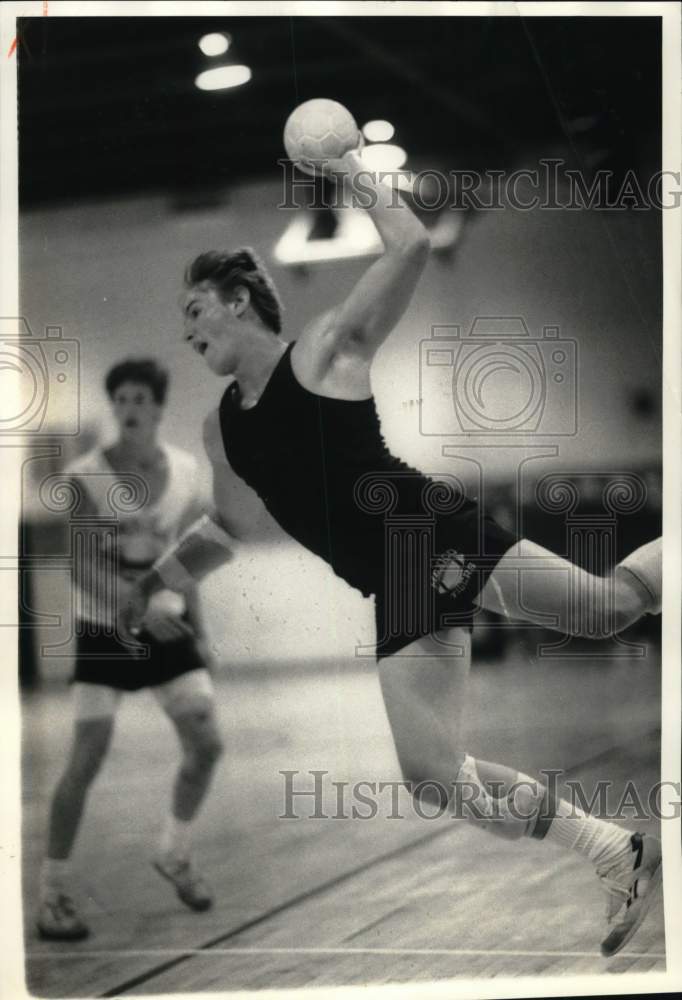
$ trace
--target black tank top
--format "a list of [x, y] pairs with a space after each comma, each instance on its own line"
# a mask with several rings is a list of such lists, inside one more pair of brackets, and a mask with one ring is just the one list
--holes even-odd
[[223, 395], [220, 406], [220, 423], [226, 456], [234, 471], [254, 489], [282, 528], [301, 544], [328, 562], [337, 574], [367, 596], [381, 587], [385, 564], [382, 483], [399, 484], [399, 506], [404, 513], [420, 510], [420, 498], [427, 478], [392, 455], [384, 442], [374, 399], [351, 401], [320, 396], [302, 387], [291, 369], [291, 343], [281, 358], [256, 406], [246, 411], [239, 406], [239, 390], [233, 383]]

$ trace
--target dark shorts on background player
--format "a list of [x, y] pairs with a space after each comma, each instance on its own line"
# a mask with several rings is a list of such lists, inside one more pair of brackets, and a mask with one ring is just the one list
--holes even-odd
[[72, 681], [102, 685], [125, 691], [133, 691], [166, 683], [190, 671], [205, 668], [205, 664], [193, 639], [189, 637], [166, 643], [159, 642], [143, 631], [139, 637], [140, 642], [148, 647], [148, 656], [136, 655], [108, 632], [91, 625], [81, 625], [79, 631], [85, 632], [77, 638], [75, 667]]

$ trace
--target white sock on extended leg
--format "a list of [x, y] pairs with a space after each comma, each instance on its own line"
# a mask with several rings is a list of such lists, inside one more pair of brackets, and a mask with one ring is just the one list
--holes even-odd
[[166, 819], [161, 834], [159, 845], [162, 854], [172, 854], [178, 858], [185, 859], [189, 858], [193, 821], [184, 821], [175, 817], [171, 812]]
[[69, 891], [72, 879], [71, 859], [54, 859], [47, 857], [42, 862], [40, 873], [40, 896], [44, 898]]
[[596, 865], [600, 866], [616, 861], [622, 853], [631, 851], [631, 833], [614, 824], [588, 815], [566, 801], [561, 799], [556, 801], [556, 814], [549, 825], [545, 839], [576, 851], [586, 857]]
[[467, 754], [458, 772], [456, 792], [459, 796], [458, 805], [465, 817], [479, 823], [491, 832], [508, 839], [517, 839], [523, 836], [532, 836], [551, 841], [580, 853], [599, 867], [610, 865], [631, 853], [631, 833], [612, 823], [590, 816], [569, 802], [552, 796], [549, 803], [546, 798], [546, 790], [541, 783], [520, 772], [500, 764], [478, 760]]

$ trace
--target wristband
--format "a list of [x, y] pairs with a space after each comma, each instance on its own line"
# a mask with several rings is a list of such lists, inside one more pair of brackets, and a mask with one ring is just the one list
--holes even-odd
[[185, 568], [178, 558], [171, 553], [154, 564], [154, 568], [162, 581], [167, 588], [174, 591], [185, 591], [195, 586], [196, 582], [194, 578]]
[[158, 559], [153, 568], [167, 588], [176, 591], [185, 591], [194, 586], [207, 574], [233, 557], [233, 543], [229, 535], [209, 516], [204, 515], [187, 530], [168, 552]]

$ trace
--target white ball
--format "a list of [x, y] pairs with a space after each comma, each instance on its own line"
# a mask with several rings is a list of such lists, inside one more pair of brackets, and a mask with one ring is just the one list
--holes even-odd
[[153, 594], [149, 602], [149, 611], [161, 612], [179, 617], [183, 615], [186, 609], [186, 603], [184, 597], [179, 593], [164, 589]]
[[320, 98], [307, 101], [297, 107], [290, 115], [284, 128], [284, 144], [288, 157], [310, 173], [319, 171], [324, 161], [338, 159], [348, 152], [361, 146], [361, 134], [351, 113], [341, 104], [332, 100]]

